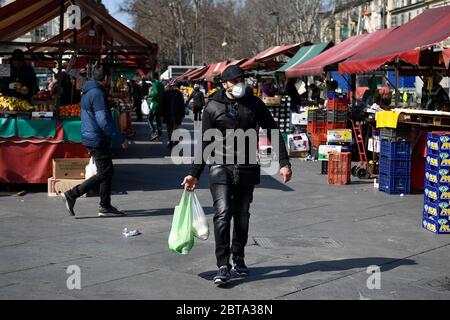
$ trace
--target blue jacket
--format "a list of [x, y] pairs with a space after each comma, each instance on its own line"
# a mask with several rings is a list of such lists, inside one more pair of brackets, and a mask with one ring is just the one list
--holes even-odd
[[87, 147], [103, 147], [110, 148], [112, 141], [122, 144], [125, 140], [123, 135], [118, 130], [112, 118], [111, 111], [107, 104], [105, 97], [105, 91], [103, 87], [99, 82], [92, 80], [86, 82], [83, 88], [83, 96], [81, 100], [81, 119], [82, 143]]

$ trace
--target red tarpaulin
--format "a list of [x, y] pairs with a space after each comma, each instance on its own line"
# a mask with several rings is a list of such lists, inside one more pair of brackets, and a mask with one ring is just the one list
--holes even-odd
[[23, 139], [15, 137], [11, 138], [0, 138], [0, 183], [25, 184], [40, 184], [47, 183], [47, 179], [52, 176], [52, 159], [57, 158], [89, 158], [88, 151], [82, 144], [64, 141], [63, 134], [64, 134], [62, 125], [58, 123], [55, 137], [46, 139], [38, 138], [31, 138]]
[[373, 33], [360, 35], [351, 37], [329, 49], [315, 57], [286, 71], [286, 76], [289, 78], [293, 78], [312, 75], [319, 75], [325, 73], [327, 66], [333, 66], [342, 61], [354, 55], [362, 49], [374, 43], [378, 43], [386, 35], [393, 29], [383, 29], [385, 30], [380, 30]]
[[257, 69], [266, 62], [271, 60], [280, 55], [285, 55], [292, 58], [302, 45], [306, 45], [306, 43], [298, 43], [298, 44], [282, 46], [277, 46], [271, 47], [259, 53], [241, 65], [244, 70], [252, 70]]
[[405, 24], [395, 29], [384, 37], [379, 43], [373, 43], [362, 50], [346, 61], [339, 64], [339, 73], [351, 73], [366, 72], [378, 69], [383, 65], [398, 58], [403, 61], [416, 65], [419, 63], [420, 51], [440, 42], [446, 39], [450, 36], [450, 6], [437, 8], [428, 10]]

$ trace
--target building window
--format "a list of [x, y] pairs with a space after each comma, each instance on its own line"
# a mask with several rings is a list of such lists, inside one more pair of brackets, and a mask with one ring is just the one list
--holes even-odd
[[397, 27], [398, 23], [397, 25], [398, 21], [397, 20], [397, 16], [393, 16], [392, 19], [392, 27]]

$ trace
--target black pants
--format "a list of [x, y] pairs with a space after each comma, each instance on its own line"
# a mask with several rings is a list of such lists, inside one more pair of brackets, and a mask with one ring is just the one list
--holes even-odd
[[[218, 267], [225, 265], [229, 265], [230, 255], [244, 257], [244, 250], [248, 240], [249, 221], [250, 215], [249, 210], [253, 197], [254, 185], [211, 184], [210, 188], [214, 203], [214, 207], [216, 212], [214, 218], [214, 228], [216, 247], [215, 253]], [[232, 217], [234, 222], [233, 234], [230, 251], [230, 227]]]
[[202, 108], [198, 108], [194, 107], [194, 121], [201, 121], [201, 118]]
[[111, 206], [111, 194], [112, 180], [114, 171], [112, 159], [112, 154], [110, 149], [106, 148], [88, 148], [89, 151], [94, 160], [94, 162], [97, 168], [97, 174], [69, 191], [69, 194], [71, 198], [75, 199], [87, 193], [98, 185], [100, 186], [100, 207], [107, 208]]
[[137, 122], [141, 122], [143, 121], [143, 117], [141, 107], [141, 102], [140, 100], [137, 100], [133, 101], [133, 106], [135, 110], [137, 118]]

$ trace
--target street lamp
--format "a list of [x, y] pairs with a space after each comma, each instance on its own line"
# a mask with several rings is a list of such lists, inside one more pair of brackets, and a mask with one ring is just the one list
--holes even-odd
[[223, 54], [223, 60], [226, 60], [226, 55], [225, 53], [226, 47], [228, 44], [224, 38], [223, 44], [222, 42]]

